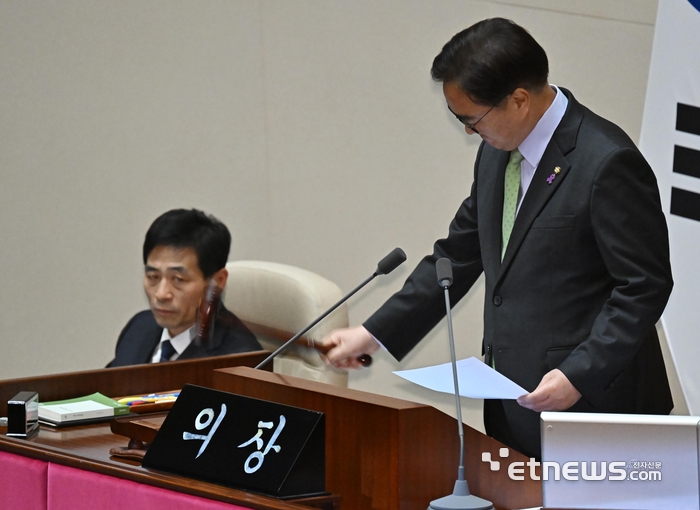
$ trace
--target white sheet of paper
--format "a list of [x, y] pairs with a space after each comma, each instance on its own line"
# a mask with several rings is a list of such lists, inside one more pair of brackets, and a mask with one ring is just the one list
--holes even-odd
[[[460, 395], [468, 398], [491, 399], [515, 399], [528, 393], [527, 391], [506, 377], [496, 371], [475, 357], [471, 357], [457, 361], [457, 367]], [[454, 394], [454, 383], [451, 363], [442, 364], [418, 369], [395, 371], [394, 374], [423, 387], [440, 392]]]

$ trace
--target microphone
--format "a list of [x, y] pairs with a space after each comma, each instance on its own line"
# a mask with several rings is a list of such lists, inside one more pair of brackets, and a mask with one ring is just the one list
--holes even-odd
[[455, 394], [459, 439], [460, 437], [460, 457], [457, 480], [454, 487], [453, 494], [431, 501], [428, 510], [445, 510], [449, 509], [460, 510], [494, 510], [491, 502], [470, 494], [467, 482], [465, 478], [464, 457], [464, 437], [456, 360], [449, 292], [449, 288], [453, 282], [452, 262], [447, 258], [440, 258], [435, 263], [438, 283], [444, 290], [448, 330]]
[[436, 261], [436, 271], [437, 275], [438, 283], [442, 288], [446, 288], [450, 286], [453, 282], [453, 274], [451, 261], [447, 258], [442, 257]]
[[405, 253], [402, 249], [397, 247], [393, 250], [381, 260], [378, 263], [374, 276], [382, 275], [386, 275], [390, 273], [405, 261], [407, 257]]
[[[260, 369], [295, 342], [304, 334], [322, 320], [366, 285], [377, 276], [389, 274], [407, 259], [403, 250], [397, 247], [382, 259], [380, 260], [374, 273], [333, 305], [316, 319], [282, 345], [254, 368]], [[325, 355], [332, 347], [323, 345], [310, 339], [307, 344]], [[367, 367], [371, 365], [372, 361], [371, 355], [363, 354], [356, 359], [364, 366]]]

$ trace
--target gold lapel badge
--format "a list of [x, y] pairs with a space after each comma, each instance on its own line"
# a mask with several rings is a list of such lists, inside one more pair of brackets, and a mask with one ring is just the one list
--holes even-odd
[[547, 179], [548, 184], [550, 184], [551, 185], [553, 181], [556, 177], [558, 175], [561, 173], [561, 169], [558, 165], [557, 167], [555, 167], [554, 171]]

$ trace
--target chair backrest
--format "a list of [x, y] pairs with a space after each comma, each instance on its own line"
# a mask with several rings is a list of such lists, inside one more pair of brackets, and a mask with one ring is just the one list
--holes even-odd
[[[294, 266], [264, 261], [233, 261], [226, 265], [229, 275], [223, 299], [225, 306], [240, 318], [254, 333], [264, 348], [273, 351], [339, 300], [343, 294], [337, 285], [315, 273]], [[315, 349], [296, 344], [274, 359], [274, 372], [347, 387], [347, 372], [325, 366]], [[334, 328], [348, 327], [347, 305], [342, 305], [303, 336], [315, 340], [320, 340]]]

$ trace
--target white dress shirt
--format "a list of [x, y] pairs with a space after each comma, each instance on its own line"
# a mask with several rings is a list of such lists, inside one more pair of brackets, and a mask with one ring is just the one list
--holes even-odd
[[176, 360], [183, 353], [193, 340], [195, 335], [195, 326], [193, 326], [187, 330], [186, 330], [172, 338], [166, 328], [163, 329], [159, 345], [152, 357], [151, 363], [159, 363], [160, 361], [162, 346], [163, 342], [169, 340], [176, 351], [170, 359], [170, 361]]
[[564, 115], [568, 104], [568, 100], [564, 94], [554, 85], [549, 85], [557, 92], [554, 100], [550, 106], [540, 119], [534, 128], [518, 148], [523, 156], [521, 164], [521, 179], [520, 190], [516, 212], [516, 217], [519, 210], [523, 199], [532, 181], [534, 174], [546, 148]]

